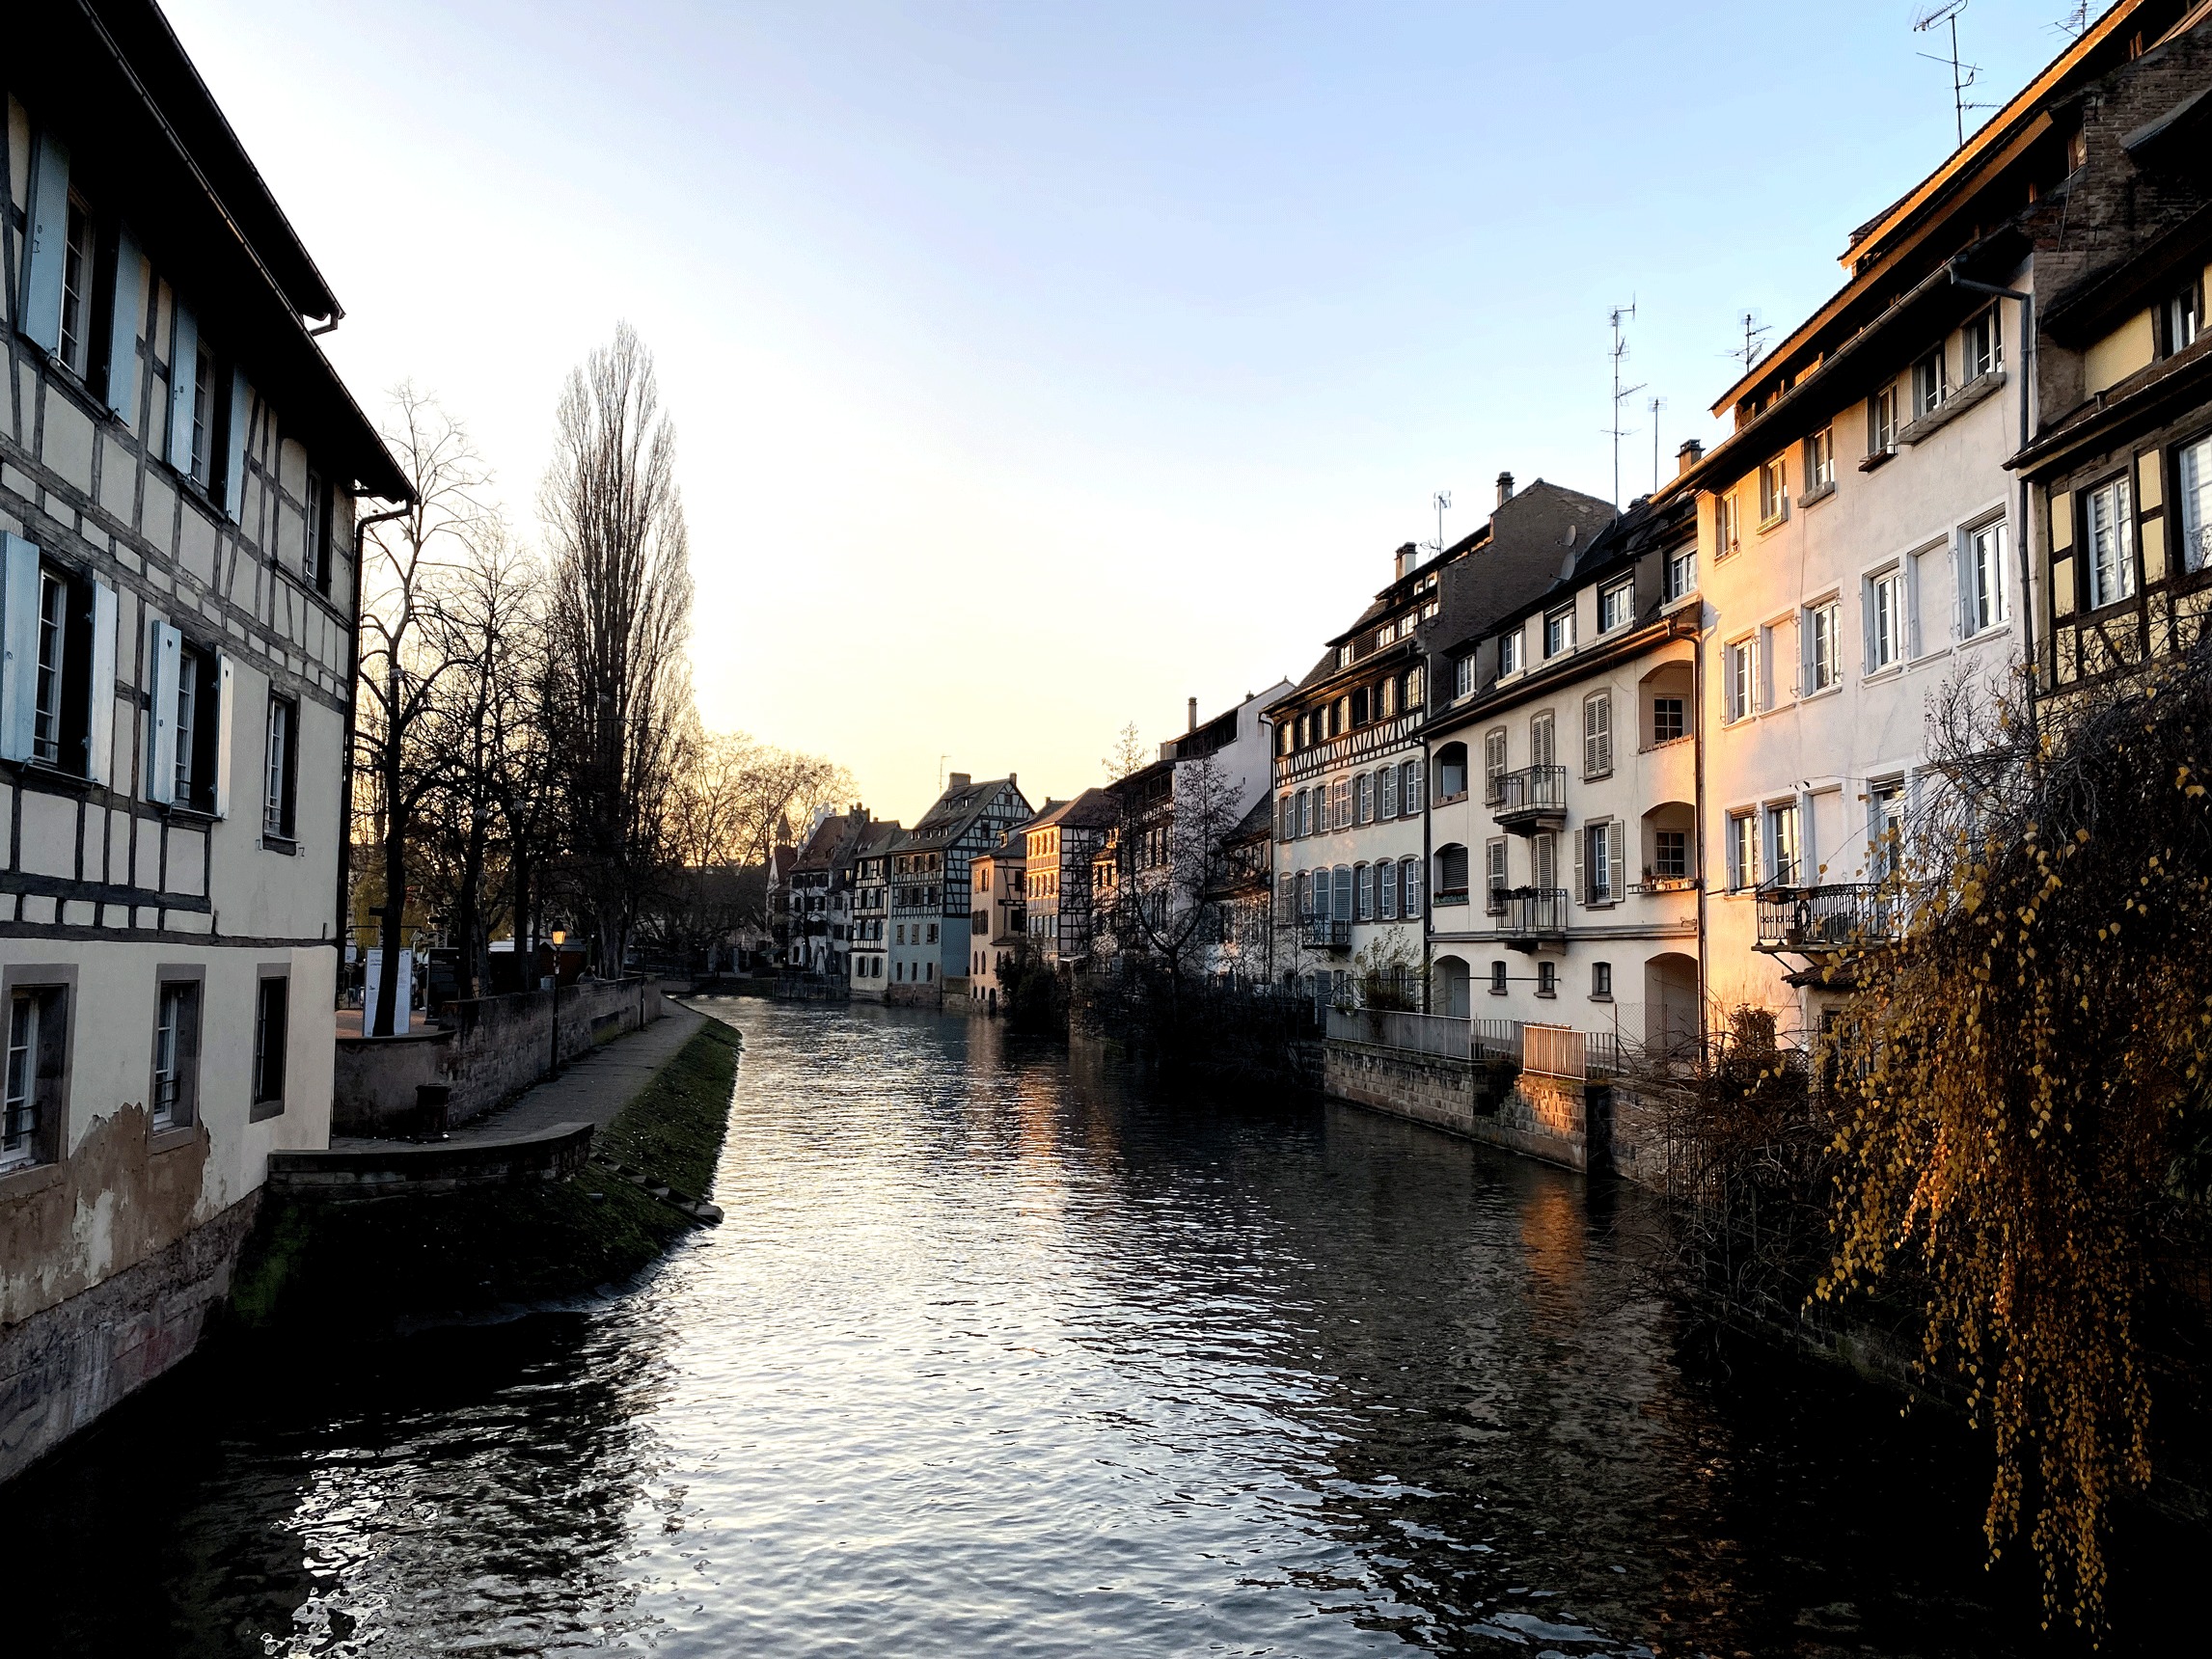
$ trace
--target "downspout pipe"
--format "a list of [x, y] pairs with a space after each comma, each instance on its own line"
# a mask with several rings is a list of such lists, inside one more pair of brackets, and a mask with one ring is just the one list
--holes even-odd
[[344, 944], [350, 938], [349, 872], [355, 762], [353, 745], [356, 738], [360, 627], [361, 622], [366, 533], [373, 526], [404, 517], [411, 508], [406, 504], [354, 520], [352, 586], [348, 617], [347, 692], [343, 720], [341, 804], [336, 882], [334, 939], [339, 949], [339, 967], [344, 965]]
[[[1952, 284], [1956, 287], [2017, 303], [2021, 309], [2021, 370], [2018, 423], [2020, 451], [2025, 451], [2031, 440], [2031, 402], [2036, 364], [2037, 341], [2034, 292], [2011, 289], [1974, 280], [1962, 275], [1956, 258], [1947, 266]], [[2027, 669], [2028, 704], [2031, 736], [2035, 728], [2035, 698], [2037, 671], [2030, 549], [2030, 522], [2031, 484], [2024, 473], [2019, 479], [2018, 533], [2015, 551], [2022, 598], [2021, 622]]]

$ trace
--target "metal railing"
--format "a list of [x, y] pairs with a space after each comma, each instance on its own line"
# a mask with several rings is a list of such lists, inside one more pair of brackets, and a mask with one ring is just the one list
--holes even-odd
[[1511, 814], [1564, 812], [1568, 768], [1558, 765], [1526, 767], [1490, 777], [1487, 804], [1501, 818]]
[[1760, 892], [1757, 903], [1757, 947], [1762, 951], [1806, 952], [1823, 951], [1894, 938], [1901, 930], [1901, 900], [1877, 884], [1841, 884], [1810, 887], [1778, 887]]
[[1611, 1032], [1583, 1032], [1567, 1027], [1507, 1020], [1463, 1018], [1372, 1009], [1330, 1007], [1325, 1014], [1328, 1039], [1455, 1060], [1506, 1060], [1540, 1074], [1580, 1079], [1611, 1077], [1621, 1070], [1620, 1040]]
[[1350, 947], [1352, 921], [1310, 917], [1303, 925], [1304, 945], [1310, 949], [1345, 949]]
[[1501, 931], [1510, 938], [1564, 938], [1567, 931], [1570, 893], [1564, 888], [1519, 888], [1508, 890]]

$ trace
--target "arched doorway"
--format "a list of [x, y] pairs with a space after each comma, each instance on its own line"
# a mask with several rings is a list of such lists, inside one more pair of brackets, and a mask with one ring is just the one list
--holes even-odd
[[1434, 993], [1432, 1006], [1434, 1012], [1455, 1018], [1468, 1018], [1471, 1010], [1470, 966], [1465, 961], [1454, 955], [1437, 959], [1434, 971]]
[[1648, 960], [1645, 969], [1645, 1043], [1654, 1054], [1667, 1054], [1695, 1047], [1700, 1033], [1700, 993], [1696, 959], [1680, 953], [1666, 953]]

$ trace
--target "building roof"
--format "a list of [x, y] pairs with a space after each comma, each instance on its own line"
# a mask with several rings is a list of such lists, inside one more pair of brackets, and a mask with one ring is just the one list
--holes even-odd
[[181, 280], [205, 329], [238, 351], [249, 378], [276, 403], [290, 436], [300, 437], [331, 474], [369, 495], [406, 500], [408, 482], [308, 331], [304, 318], [338, 319], [343, 311], [152, 0], [79, 0], [73, 4], [38, 4], [13, 19], [16, 61], [40, 65], [32, 118], [53, 123], [97, 177], [102, 207], [118, 211], [159, 269]]
[[1106, 789], [1091, 788], [1069, 800], [1047, 802], [1045, 807], [1019, 828], [1016, 833], [1024, 834], [1033, 830], [1056, 826], [1065, 829], [1104, 829], [1118, 821], [1118, 810], [1112, 795]]
[[1002, 790], [1013, 788], [1019, 801], [1020, 795], [1013, 774], [1003, 778], [962, 782], [947, 788], [900, 843], [899, 852], [927, 851], [947, 847], [958, 841], [989, 809]]

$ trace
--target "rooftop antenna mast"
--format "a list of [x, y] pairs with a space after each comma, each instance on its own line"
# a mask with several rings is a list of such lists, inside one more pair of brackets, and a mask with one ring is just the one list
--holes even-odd
[[1609, 313], [1612, 340], [1611, 352], [1613, 382], [1612, 424], [1606, 429], [1613, 442], [1613, 501], [1617, 509], [1621, 500], [1621, 440], [1635, 430], [1620, 426], [1622, 406], [1625, 399], [1645, 390], [1645, 383], [1625, 387], [1622, 383], [1623, 369], [1629, 349], [1623, 330], [1624, 321], [1636, 315], [1636, 306], [1633, 300], [1627, 307], [1614, 307]]
[[1652, 495], [1656, 497], [1660, 484], [1661, 449], [1659, 416], [1668, 404], [1664, 396], [1652, 396], [1647, 406], [1653, 422], [1653, 475]]
[[1437, 515], [1437, 533], [1434, 542], [1430, 545], [1432, 550], [1440, 556], [1444, 550], [1443, 517], [1452, 505], [1449, 491], [1438, 491], [1434, 494], [1432, 504]]
[[940, 795], [943, 793], [945, 775], [945, 767], [949, 758], [948, 754], [941, 754], [938, 786]]
[[1949, 66], [1953, 74], [1956, 144], [1960, 149], [1964, 143], [1964, 113], [1969, 108], [1988, 107], [1968, 102], [1964, 95], [1975, 83], [1980, 67], [1960, 62], [1956, 21], [1969, 0], [1929, 0], [1916, 15], [1912, 28], [1917, 33], [1931, 33], [1940, 27], [1948, 29], [1949, 56], [1924, 52], [1917, 54], [1929, 61]]
[[1747, 375], [1763, 352], [1763, 338], [1770, 330], [1769, 326], [1758, 324], [1756, 312], [1747, 311], [1742, 313], [1740, 320], [1744, 336], [1744, 344], [1727, 354], [1740, 360], [1744, 367], [1744, 371]]

